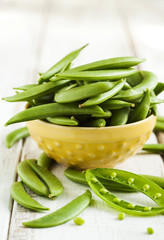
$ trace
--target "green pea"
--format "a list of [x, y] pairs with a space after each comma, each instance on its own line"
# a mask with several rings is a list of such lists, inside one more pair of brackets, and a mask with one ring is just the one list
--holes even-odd
[[27, 227], [36, 228], [43, 228], [56, 226], [64, 223], [72, 219], [82, 212], [86, 207], [90, 204], [92, 196], [90, 191], [88, 190], [86, 190], [86, 192], [73, 200], [69, 203], [63, 207], [54, 212], [47, 215], [38, 219], [31, 221], [27, 222], [23, 222], [23, 225]]
[[24, 128], [20, 128], [16, 130], [15, 130], [7, 135], [5, 139], [5, 143], [6, 147], [10, 148], [11, 147], [19, 140], [23, 138], [25, 138], [29, 136], [30, 135], [27, 127], [22, 127]]
[[29, 209], [31, 209], [35, 211], [40, 211], [49, 210], [49, 208], [45, 207], [36, 201], [27, 194], [24, 188], [22, 183], [20, 182], [15, 182], [11, 185], [10, 192], [10, 193], [12, 197], [16, 202], [25, 207]]
[[123, 220], [125, 217], [126, 216], [125, 213], [120, 213], [118, 216], [118, 220]]
[[154, 232], [153, 228], [149, 227], [148, 229], [147, 227], [147, 233], [149, 234], [153, 234]]
[[80, 218], [81, 217], [77, 217], [73, 220], [76, 225], [83, 225], [85, 223], [84, 219]]

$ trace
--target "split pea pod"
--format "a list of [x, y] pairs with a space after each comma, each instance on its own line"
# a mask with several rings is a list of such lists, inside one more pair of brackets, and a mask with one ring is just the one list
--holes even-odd
[[150, 106], [150, 94], [148, 88], [147, 91], [146, 90], [145, 95], [142, 100], [134, 109], [131, 113], [129, 118], [129, 122], [136, 122], [142, 120], [146, 118], [148, 114]]
[[47, 156], [46, 153], [43, 152], [43, 154], [42, 152], [37, 160], [37, 165], [43, 167], [47, 169], [49, 169], [50, 166], [53, 161], [53, 159]]
[[117, 57], [115, 58], [111, 58], [98, 61], [89, 63], [84, 65], [83, 65], [70, 69], [70, 71], [79, 71], [96, 70], [113, 69], [129, 68], [137, 65], [145, 61], [145, 59], [141, 59], [134, 57]]
[[114, 99], [110, 99], [104, 102], [100, 105], [103, 109], [104, 108], [111, 110], [114, 110], [126, 107], [134, 107], [135, 105], [136, 104], [120, 100]]
[[23, 225], [28, 227], [37, 228], [43, 228], [56, 226], [64, 223], [72, 219], [81, 213], [86, 208], [87, 208], [91, 201], [92, 196], [90, 191], [88, 190], [86, 190], [86, 192], [73, 200], [69, 203], [63, 207], [54, 212], [47, 215], [38, 219], [31, 221], [27, 222], [23, 222]]
[[6, 126], [15, 123], [33, 120], [37, 119], [41, 119], [49, 117], [54, 117], [66, 115], [82, 115], [86, 114], [87, 115], [98, 114], [100, 113], [105, 115], [105, 114], [102, 108], [98, 106], [94, 106], [83, 108], [82, 109], [78, 108], [77, 104], [66, 104], [52, 103], [48, 103], [50, 104], [46, 104], [38, 106], [33, 107], [25, 110], [15, 115], [10, 119], [8, 121], [5, 125]]
[[[126, 186], [120, 183], [114, 182], [109, 179], [108, 180], [96, 175], [96, 172], [94, 173], [96, 176], [105, 187], [109, 190], [119, 191], [126, 192], [131, 192], [138, 191], [130, 187], [132, 185]], [[84, 171], [77, 170], [72, 168], [68, 168], [64, 171], [64, 175], [71, 180], [78, 183], [84, 184], [88, 184], [86, 180], [85, 173]], [[164, 177], [155, 176], [149, 175], [142, 175], [142, 174], [140, 175], [152, 181], [158, 185], [162, 188], [164, 188]]]
[[73, 51], [67, 55], [54, 65], [47, 71], [45, 73], [41, 74], [41, 76], [39, 80], [39, 83], [41, 83], [45, 81], [60, 71], [61, 71], [61, 69], [67, 65], [77, 57], [81, 51], [82, 50], [89, 44], [84, 45], [86, 46], [81, 47], [81, 48], [74, 51]]
[[120, 91], [122, 92], [117, 95], [116, 95], [112, 98], [116, 99], [123, 100], [131, 102], [131, 101], [139, 98], [142, 97], [142, 96], [146, 90], [147, 89], [149, 89], [150, 92], [156, 87], [157, 83], [157, 78], [155, 74], [151, 72], [145, 71], [140, 71], [141, 74], [143, 78], [143, 81], [134, 87], [130, 89], [125, 91]]
[[57, 196], [58, 196], [63, 193], [64, 188], [62, 184], [58, 178], [47, 169], [43, 167], [37, 165], [36, 162], [38, 161], [31, 159], [33, 160], [27, 160], [28, 163], [33, 170], [45, 183], [48, 187], [50, 194], [47, 196], [50, 198]]
[[38, 177], [29, 165], [27, 161], [27, 160], [20, 162], [17, 167], [17, 172], [22, 181], [33, 191], [37, 194], [40, 195], [48, 196], [49, 195], [49, 191], [48, 190], [41, 180]]
[[141, 149], [147, 151], [154, 153], [159, 153], [157, 154], [162, 153], [164, 153], [164, 144], [145, 144], [143, 148]]
[[63, 81], [52, 82], [46, 83], [27, 90], [27, 91], [22, 92], [10, 97], [6, 97], [2, 99], [9, 102], [27, 101], [32, 100], [37, 98], [42, 97], [53, 92], [69, 82], [71, 81], [67, 80], [61, 80]]
[[[120, 211], [134, 215], [143, 216], [150, 216], [160, 214], [164, 212], [164, 190], [156, 184], [153, 182], [145, 178], [133, 173], [116, 169], [106, 169], [100, 168], [102, 169], [87, 170], [86, 173], [86, 178], [89, 185], [96, 194], [98, 196], [112, 207]], [[100, 176], [99, 177], [106, 179], [109, 179], [115, 182], [122, 183], [123, 185], [130, 186], [144, 194], [150, 198], [160, 206], [158, 207], [147, 207], [132, 204], [117, 197], [108, 190], [103, 186], [96, 176]], [[95, 176], [94, 172], [97, 175]]]
[[10, 148], [11, 147], [19, 140], [23, 138], [25, 138], [29, 136], [30, 135], [27, 127], [22, 127], [24, 128], [20, 128], [16, 130], [15, 130], [7, 135], [5, 139], [5, 143], [6, 147]]
[[74, 117], [68, 118], [69, 117], [64, 117], [60, 116], [62, 117], [50, 117], [46, 118], [49, 122], [54, 124], [66, 126], [77, 126], [79, 124], [78, 119], [77, 121]]
[[125, 83], [125, 80], [122, 80], [118, 81], [117, 85], [113, 87], [113, 88], [108, 91], [104, 92], [106, 93], [101, 93], [93, 97], [88, 99], [88, 100], [83, 103], [79, 105], [79, 107], [83, 107], [97, 105], [102, 103], [112, 97], [122, 89]]
[[61, 91], [61, 90], [55, 94], [55, 101], [59, 103], [68, 103], [77, 101], [91, 97], [96, 95], [107, 91], [113, 88], [116, 84], [117, 83], [105, 82], [98, 82], [87, 85], [81, 86], [79, 86], [74, 88], [66, 91]]
[[127, 77], [128, 76], [136, 72], [138, 70], [131, 68], [127, 69], [122, 69], [108, 70], [90, 71], [79, 72], [77, 71], [64, 71], [66, 72], [56, 74], [56, 76], [62, 79], [79, 80], [85, 81], [83, 80], [91, 81], [97, 81], [112, 80], [116, 80]]
[[36, 201], [27, 194], [24, 188], [22, 183], [20, 182], [15, 182], [11, 185], [10, 192], [10, 193], [13, 199], [22, 206], [35, 211], [42, 211], [49, 210], [49, 208], [45, 207]]
[[112, 111], [112, 115], [110, 123], [110, 126], [112, 126], [125, 125], [127, 123], [129, 115], [130, 109], [129, 107], [124, 107], [126, 108], [123, 108], [115, 110]]

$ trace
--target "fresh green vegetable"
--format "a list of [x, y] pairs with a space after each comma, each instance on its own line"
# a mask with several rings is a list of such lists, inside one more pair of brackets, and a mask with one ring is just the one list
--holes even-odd
[[81, 217], [77, 217], [73, 220], [76, 225], [83, 225], [85, 223], [84, 219], [80, 218]]
[[10, 148], [11, 147], [19, 140], [23, 138], [25, 138], [29, 136], [30, 135], [27, 127], [25, 127], [15, 130], [7, 135], [5, 139], [5, 141], [6, 147]]

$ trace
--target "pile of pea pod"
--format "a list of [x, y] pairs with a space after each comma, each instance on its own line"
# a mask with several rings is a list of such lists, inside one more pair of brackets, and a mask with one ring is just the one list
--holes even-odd
[[157, 81], [157, 77], [154, 73], [147, 71], [139, 71], [134, 67], [145, 60], [134, 57], [121, 57], [111, 58], [90, 63], [72, 68], [72, 62], [86, 45], [81, 48], [70, 53], [44, 73], [40, 73], [40, 78], [37, 84], [31, 84], [14, 88], [17, 90], [16, 95], [3, 98], [7, 102], [19, 102], [24, 101], [28, 103], [28, 108], [17, 114], [7, 121], [6, 125], [38, 119], [54, 124], [70, 126], [93, 127], [101, 127], [122, 125], [142, 120], [152, 114], [157, 114], [156, 105], [164, 101], [156, 97], [164, 88], [164, 84]]

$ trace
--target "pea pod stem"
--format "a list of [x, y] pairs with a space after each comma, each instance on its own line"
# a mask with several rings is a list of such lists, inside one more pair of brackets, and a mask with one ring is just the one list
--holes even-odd
[[36, 201], [27, 194], [24, 188], [22, 183], [20, 182], [15, 182], [11, 185], [10, 192], [10, 193], [13, 199], [22, 206], [35, 211], [42, 211], [49, 210], [49, 208], [45, 207]]
[[57, 177], [45, 168], [37, 165], [35, 160], [32, 159], [27, 161], [30, 166], [36, 173], [45, 183], [48, 187], [50, 194], [48, 196], [51, 198], [58, 195], [62, 194], [62, 193], [64, 189], [62, 184]]
[[15, 130], [7, 135], [5, 139], [5, 143], [6, 147], [10, 148], [11, 147], [19, 140], [23, 138], [25, 138], [29, 136], [30, 135], [27, 127], [22, 127], [24, 128], [20, 128], [16, 130]]
[[92, 196], [90, 191], [88, 190], [86, 190], [86, 192], [73, 200], [69, 203], [63, 207], [54, 212], [47, 215], [41, 218], [28, 222], [23, 222], [23, 225], [27, 227], [38, 228], [43, 228], [56, 226], [64, 223], [72, 219], [78, 215], [90, 204]]

